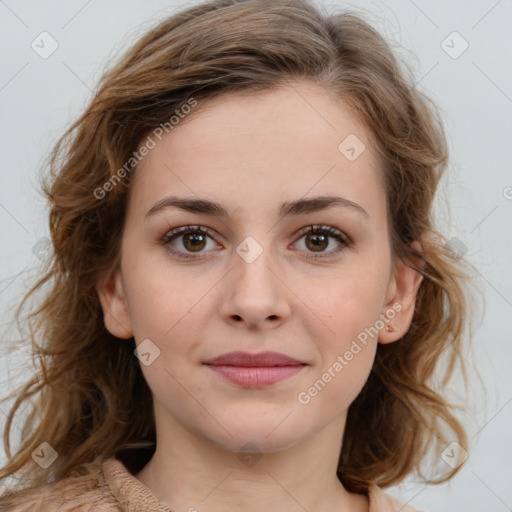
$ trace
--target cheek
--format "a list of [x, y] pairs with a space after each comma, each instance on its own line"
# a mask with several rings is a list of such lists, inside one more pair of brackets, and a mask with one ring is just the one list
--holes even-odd
[[194, 331], [199, 329], [200, 313], [204, 306], [200, 299], [212, 288], [212, 284], [201, 278], [198, 269], [196, 277], [193, 269], [185, 269], [176, 265], [173, 267], [160, 258], [151, 259], [135, 258], [126, 265], [126, 284], [130, 300], [129, 307], [136, 341], [153, 337], [163, 344], [169, 344], [183, 332], [187, 332], [189, 339]]
[[303, 297], [308, 297], [306, 304], [322, 321], [327, 338], [332, 339], [333, 347], [338, 348], [356, 336], [363, 330], [374, 325], [382, 310], [385, 298], [388, 276], [380, 269], [385, 266], [360, 262], [360, 265], [351, 265], [341, 266], [338, 272], [329, 276], [321, 282], [304, 280], [296, 295]]
[[[329, 327], [323, 329], [323, 337], [315, 329], [310, 329], [309, 337], [313, 340], [316, 346], [318, 366], [308, 379], [299, 403], [312, 405], [311, 413], [315, 408], [327, 421], [348, 408], [359, 394], [365, 383], [372, 368], [377, 348], [379, 330], [375, 326], [381, 312], [381, 302], [378, 290], [371, 286], [365, 287], [360, 280], [358, 285], [350, 286], [346, 283], [342, 289], [333, 289], [331, 293], [315, 305], [326, 314], [325, 324]], [[330, 413], [325, 417], [326, 409]]]
[[155, 351], [156, 356], [149, 365], [145, 365], [141, 358], [141, 369], [148, 384], [156, 399], [171, 408], [180, 407], [184, 409], [190, 398], [180, 384], [189, 381], [191, 365], [198, 364], [198, 350], [204, 330], [203, 320], [210, 317], [206, 312], [207, 302], [200, 300], [209, 288], [198, 282], [199, 289], [191, 293], [194, 288], [188, 279], [188, 288], [178, 283], [168, 284], [171, 280], [167, 278], [147, 279], [142, 286], [138, 286], [130, 305], [133, 322], [134, 334], [137, 346], [149, 339], [156, 348], [149, 344], [151, 350]]

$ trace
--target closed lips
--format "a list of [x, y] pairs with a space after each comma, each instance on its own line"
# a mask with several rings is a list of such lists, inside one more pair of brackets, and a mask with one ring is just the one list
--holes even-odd
[[256, 367], [294, 366], [299, 366], [307, 364], [305, 363], [282, 353], [272, 352], [264, 352], [253, 354], [245, 352], [231, 352], [206, 361], [204, 364], [218, 366]]

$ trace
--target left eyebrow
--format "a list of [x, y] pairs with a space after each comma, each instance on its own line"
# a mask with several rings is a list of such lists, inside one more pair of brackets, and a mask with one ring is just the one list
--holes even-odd
[[[338, 196], [319, 196], [314, 198], [302, 199], [289, 202], [284, 202], [279, 209], [279, 218], [294, 215], [308, 214], [324, 210], [336, 206], [345, 208], [357, 213], [368, 219], [370, 218], [369, 214], [360, 205], [349, 200]], [[186, 198], [180, 198], [176, 196], [170, 196], [164, 198], [151, 207], [145, 216], [146, 219], [154, 215], [161, 210], [173, 207], [192, 213], [199, 214], [214, 215], [225, 219], [230, 217], [228, 211], [220, 204], [206, 199]]]

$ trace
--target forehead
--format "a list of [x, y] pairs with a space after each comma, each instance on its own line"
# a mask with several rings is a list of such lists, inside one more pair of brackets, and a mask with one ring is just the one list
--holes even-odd
[[148, 208], [167, 194], [206, 197], [236, 211], [280, 204], [284, 201], [310, 195], [330, 195], [334, 192], [377, 211], [385, 201], [379, 162], [371, 143], [371, 135], [360, 121], [342, 101], [315, 84], [296, 82], [271, 91], [248, 93], [225, 94], [201, 103], [159, 140], [154, 137], [156, 145], [142, 161], [136, 171], [132, 194], [135, 207]]

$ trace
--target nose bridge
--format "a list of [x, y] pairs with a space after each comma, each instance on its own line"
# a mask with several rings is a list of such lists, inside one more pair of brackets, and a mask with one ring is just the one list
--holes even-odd
[[230, 279], [228, 287], [228, 292], [225, 296], [224, 312], [230, 318], [240, 318], [249, 323], [256, 324], [268, 318], [284, 317], [289, 309], [283, 284], [277, 275], [279, 271], [271, 247], [271, 236], [261, 235], [260, 240], [265, 237], [265, 242], [261, 243], [255, 236], [248, 236], [237, 246], [233, 255], [233, 269], [230, 273]]
[[276, 278], [273, 272], [269, 269], [275, 265], [271, 247], [270, 236], [263, 235], [257, 235], [258, 239], [254, 236], [247, 236], [236, 248], [234, 256], [233, 254], [235, 268], [235, 280], [245, 284], [245, 287], [249, 286], [251, 289], [255, 285], [259, 285], [259, 287], [274, 288]]

